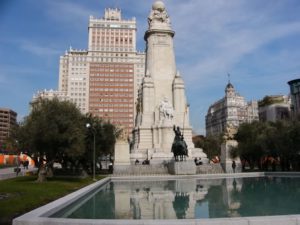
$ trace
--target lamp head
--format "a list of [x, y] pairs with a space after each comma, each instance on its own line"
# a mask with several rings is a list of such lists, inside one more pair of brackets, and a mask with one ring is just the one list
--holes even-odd
[[88, 122], [86, 125], [86, 128], [90, 128], [91, 126], [90, 122], [89, 124]]

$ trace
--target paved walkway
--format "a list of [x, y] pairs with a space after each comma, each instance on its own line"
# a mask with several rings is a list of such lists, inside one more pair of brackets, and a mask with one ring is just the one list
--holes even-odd
[[24, 169], [23, 166], [20, 166], [21, 171], [20, 171], [17, 176], [17, 174], [18, 173], [14, 172], [14, 168], [16, 167], [12, 167], [0, 169], [0, 180], [8, 179], [13, 178], [19, 176], [24, 176], [29, 172], [33, 172], [37, 171], [37, 168], [31, 167], [27, 168], [29, 169]]

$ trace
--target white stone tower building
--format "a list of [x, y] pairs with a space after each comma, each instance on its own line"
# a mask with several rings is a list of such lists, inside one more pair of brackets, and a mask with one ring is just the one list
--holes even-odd
[[257, 101], [253, 101], [247, 102], [243, 96], [236, 92], [234, 87], [229, 81], [225, 88], [225, 96], [221, 99], [216, 102], [209, 107], [206, 117], [206, 135], [209, 136], [219, 135], [223, 133], [227, 125], [230, 124], [236, 127], [243, 123], [250, 123], [253, 121], [258, 120], [258, 105]]
[[131, 161], [138, 159], [152, 159], [152, 162], [160, 162], [166, 160], [172, 159], [171, 147], [174, 139], [173, 125], [180, 127], [189, 149], [189, 156], [206, 157], [201, 149], [195, 149], [192, 140], [192, 130], [189, 120], [189, 108], [186, 99], [184, 82], [180, 74], [177, 70], [176, 66], [173, 42], [174, 32], [171, 27], [170, 20], [162, 1], [156, 1], [153, 5], [148, 20], [149, 27], [145, 34], [144, 38], [146, 42], [146, 73], [141, 87], [137, 109], [137, 114], [135, 127], [133, 133], [133, 148], [131, 151]]

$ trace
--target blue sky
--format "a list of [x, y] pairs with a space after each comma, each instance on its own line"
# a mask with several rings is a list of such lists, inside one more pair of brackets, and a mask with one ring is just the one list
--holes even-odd
[[[248, 100], [261, 100], [265, 95], [288, 94], [290, 89], [286, 82], [300, 77], [300, 0], [164, 0], [171, 19], [173, 29], [176, 33], [174, 38], [177, 67], [185, 81], [187, 97], [190, 104], [190, 114], [192, 126], [199, 133], [204, 133], [205, 127], [205, 115], [210, 104], [216, 101], [224, 96], [224, 89], [227, 83], [227, 73], [231, 73], [231, 81], [238, 92]], [[71, 46], [78, 49], [87, 49], [87, 28], [89, 16], [102, 17], [104, 12], [104, 8], [113, 7], [120, 7], [124, 18], [136, 17], [138, 25], [137, 41], [138, 49], [142, 51], [146, 48], [143, 36], [147, 28], [147, 19], [153, 0], [12, 0], [0, 0], [0, 106], [11, 108], [17, 112], [19, 120], [29, 113], [29, 103], [34, 93], [44, 89], [57, 89], [58, 83], [58, 77], [59, 57]]]

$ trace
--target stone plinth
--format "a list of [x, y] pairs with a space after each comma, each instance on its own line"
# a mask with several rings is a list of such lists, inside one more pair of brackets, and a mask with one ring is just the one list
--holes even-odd
[[175, 175], [192, 175], [196, 174], [196, 167], [195, 163], [191, 160], [187, 160], [189, 161], [171, 161], [168, 165], [168, 169], [170, 174]]
[[123, 140], [117, 140], [116, 144], [115, 144], [114, 169], [118, 170], [119, 169], [123, 170], [130, 166], [130, 160], [129, 145], [127, 141]]
[[[224, 172], [229, 173], [237, 172], [241, 172], [242, 168], [240, 159], [238, 158], [232, 159], [230, 156], [230, 152], [232, 148], [237, 147], [238, 144], [237, 141], [233, 140], [228, 140], [221, 144], [221, 164], [224, 170]], [[233, 161], [235, 161], [236, 165], [235, 171], [233, 171], [232, 164]]]

